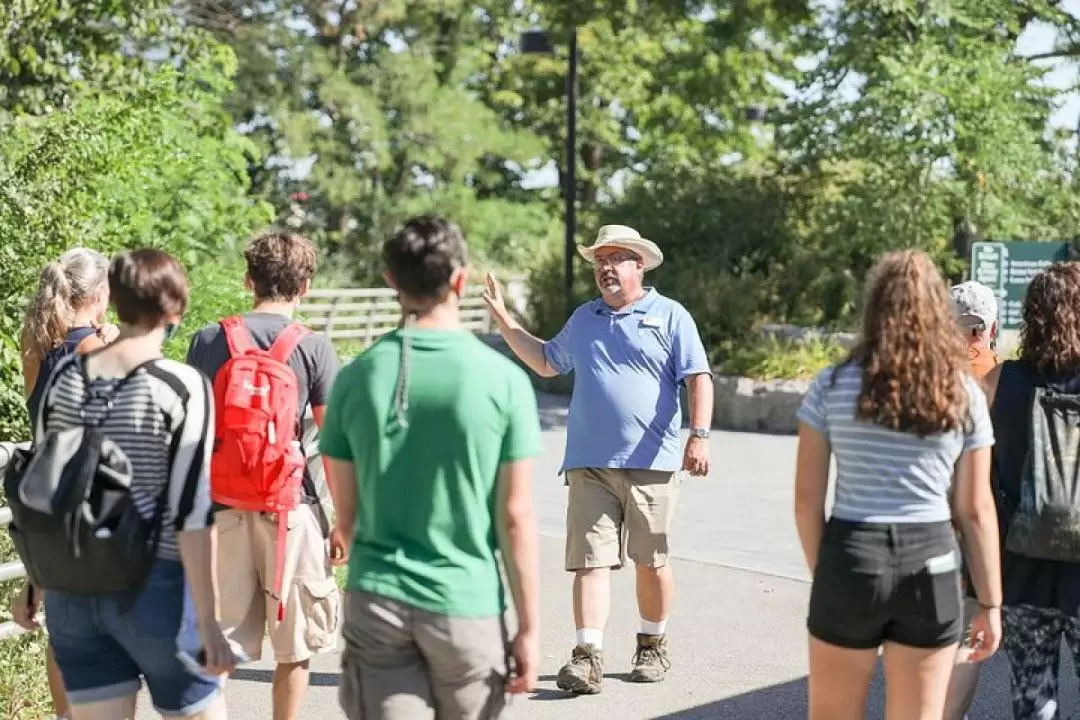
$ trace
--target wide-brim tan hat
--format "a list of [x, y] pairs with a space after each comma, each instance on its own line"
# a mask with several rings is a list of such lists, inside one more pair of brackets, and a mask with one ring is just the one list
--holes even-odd
[[621, 248], [632, 251], [642, 257], [645, 271], [654, 269], [662, 264], [664, 258], [662, 252], [656, 244], [649, 240], [644, 238], [634, 229], [624, 225], [604, 225], [598, 232], [596, 240], [591, 246], [579, 246], [578, 251], [585, 259], [591, 263], [597, 250], [607, 247]]

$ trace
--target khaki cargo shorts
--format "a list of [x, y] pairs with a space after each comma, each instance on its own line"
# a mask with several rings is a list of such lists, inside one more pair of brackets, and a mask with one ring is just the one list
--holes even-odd
[[669, 536], [678, 500], [679, 482], [677, 473], [639, 469], [584, 468], [567, 471], [568, 494], [565, 567], [569, 571], [604, 567], [618, 568], [625, 564], [628, 556], [636, 565], [657, 568], [669, 563]]
[[276, 562], [277, 522], [263, 513], [230, 509], [218, 511], [215, 517], [217, 532], [217, 573], [222, 629], [228, 637], [238, 643], [254, 661], [261, 657], [264, 636], [269, 635], [275, 661], [279, 663], [299, 663], [336, 648], [341, 620], [341, 599], [329, 561], [329, 547], [313, 505], [303, 504], [290, 513], [285, 554], [285, 565], [282, 591], [285, 599], [284, 621], [278, 622], [278, 600], [273, 596]]
[[382, 596], [360, 591], [350, 591], [345, 594], [344, 650], [342, 656], [342, 671], [338, 691], [341, 708], [349, 720], [497, 720], [503, 717], [506, 706], [508, 642], [506, 626], [501, 617], [467, 617], [442, 615], [415, 608]]

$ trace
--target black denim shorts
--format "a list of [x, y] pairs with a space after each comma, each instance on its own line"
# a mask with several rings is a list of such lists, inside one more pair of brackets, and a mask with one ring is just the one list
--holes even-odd
[[960, 554], [953, 528], [949, 522], [932, 523], [886, 524], [851, 522], [833, 518], [826, 526], [814, 575], [807, 625], [811, 635], [827, 643], [853, 649], [871, 649], [887, 641], [927, 650], [959, 643], [963, 629], [963, 606], [961, 601]]

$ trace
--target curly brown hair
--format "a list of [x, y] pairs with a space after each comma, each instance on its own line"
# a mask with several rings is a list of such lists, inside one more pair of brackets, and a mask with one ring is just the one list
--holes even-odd
[[1059, 377], [1080, 374], [1080, 264], [1073, 262], [1053, 264], [1039, 273], [1032, 279], [1025, 298], [1020, 335], [1019, 357], [1033, 366], [1041, 374], [1048, 377]]
[[257, 236], [250, 241], [244, 253], [248, 272], [256, 297], [260, 300], [296, 300], [304, 291], [304, 286], [314, 275], [317, 264], [317, 251], [310, 240], [293, 233], [272, 231]]
[[878, 261], [868, 277], [863, 317], [862, 335], [849, 360], [862, 367], [862, 386], [857, 404], [856, 417], [897, 431], [913, 433], [921, 437], [963, 428], [967, 421], [968, 395], [962, 379], [967, 369], [966, 351], [949, 302], [946, 285], [930, 257], [922, 251], [906, 250], [886, 254]]

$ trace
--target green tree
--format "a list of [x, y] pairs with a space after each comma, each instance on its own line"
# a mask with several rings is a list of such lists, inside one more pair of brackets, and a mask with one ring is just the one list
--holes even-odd
[[746, 116], [749, 108], [765, 109], [782, 101], [781, 80], [792, 77], [791, 57], [798, 46], [795, 30], [809, 19], [808, 3], [798, 0], [769, 0], [725, 2], [625, 2], [561, 0], [536, 0], [530, 4], [555, 46], [556, 56], [512, 56], [494, 68], [487, 99], [507, 117], [534, 130], [548, 142], [548, 154], [565, 172], [567, 40], [572, 26], [577, 28], [579, 51], [579, 195], [585, 211], [585, 226], [596, 217], [590, 211], [612, 200], [610, 188], [657, 170], [713, 167], [721, 156], [748, 162], [762, 157], [769, 147]]
[[[525, 264], [536, 246], [558, 230], [547, 207], [528, 195], [503, 192], [508, 168], [533, 166], [542, 152], [542, 144], [531, 133], [518, 130], [482, 101], [474, 85], [487, 76], [498, 55], [503, 26], [515, 11], [505, 3], [446, 0], [436, 3], [345, 3], [332, 8], [325, 2], [237, 2], [211, 13], [206, 3], [197, 14], [203, 24], [224, 34], [238, 51], [242, 66], [230, 107], [250, 137], [264, 148], [264, 160], [250, 169], [258, 192], [272, 201], [295, 226], [320, 240], [325, 251], [352, 282], [378, 282], [376, 252], [389, 232], [410, 214], [432, 210], [449, 214], [463, 227], [475, 254], [482, 262], [499, 265]], [[296, 164], [310, 168], [298, 177]]]
[[832, 188], [839, 191], [816, 203], [802, 193], [799, 220], [814, 232], [803, 237], [804, 262], [820, 269], [825, 283], [841, 290], [829, 313], [833, 320], [853, 310], [858, 284], [876, 256], [886, 249], [913, 246], [933, 251], [951, 274], [960, 270], [953, 242], [958, 227], [972, 226], [980, 237], [1000, 239], [1047, 239], [1071, 236], [1078, 216], [1070, 163], [1063, 162], [1064, 136], [1047, 128], [1056, 92], [1042, 83], [1047, 69], [1015, 54], [1016, 40], [1029, 23], [1041, 19], [1065, 27], [1075, 23], [1051, 1], [954, 0], [950, 2], [853, 0], [823, 11], [817, 35], [824, 58], [801, 85], [801, 99], [792, 106], [779, 141], [790, 172], [801, 179], [803, 187]]
[[203, 53], [206, 37], [181, 25], [172, 11], [174, 3], [169, 0], [9, 0], [0, 4], [0, 113], [7, 111], [16, 115], [45, 113], [68, 105], [85, 89], [123, 93], [129, 92], [151, 77], [155, 66], [166, 60], [180, 66]]
[[220, 282], [205, 283], [205, 275], [220, 279], [233, 265], [229, 258], [239, 258], [239, 244], [254, 229], [272, 220], [271, 207], [248, 198], [247, 165], [256, 151], [252, 143], [234, 132], [222, 105], [236, 61], [228, 47], [219, 46], [197, 64], [189, 64], [184, 75], [165, 65], [140, 89], [124, 97], [93, 93], [74, 100], [69, 109], [36, 118], [29, 117], [6, 121], [0, 129], [0, 277], [0, 379], [3, 390], [0, 438], [25, 438], [25, 412], [22, 408], [18, 339], [23, 303], [35, 284], [41, 264], [72, 245], [85, 245], [109, 253], [124, 247], [149, 246], [168, 250], [184, 263], [191, 275], [193, 309], [186, 328], [217, 313], [222, 302], [234, 307], [241, 296], [241, 273], [235, 272], [235, 294]]

